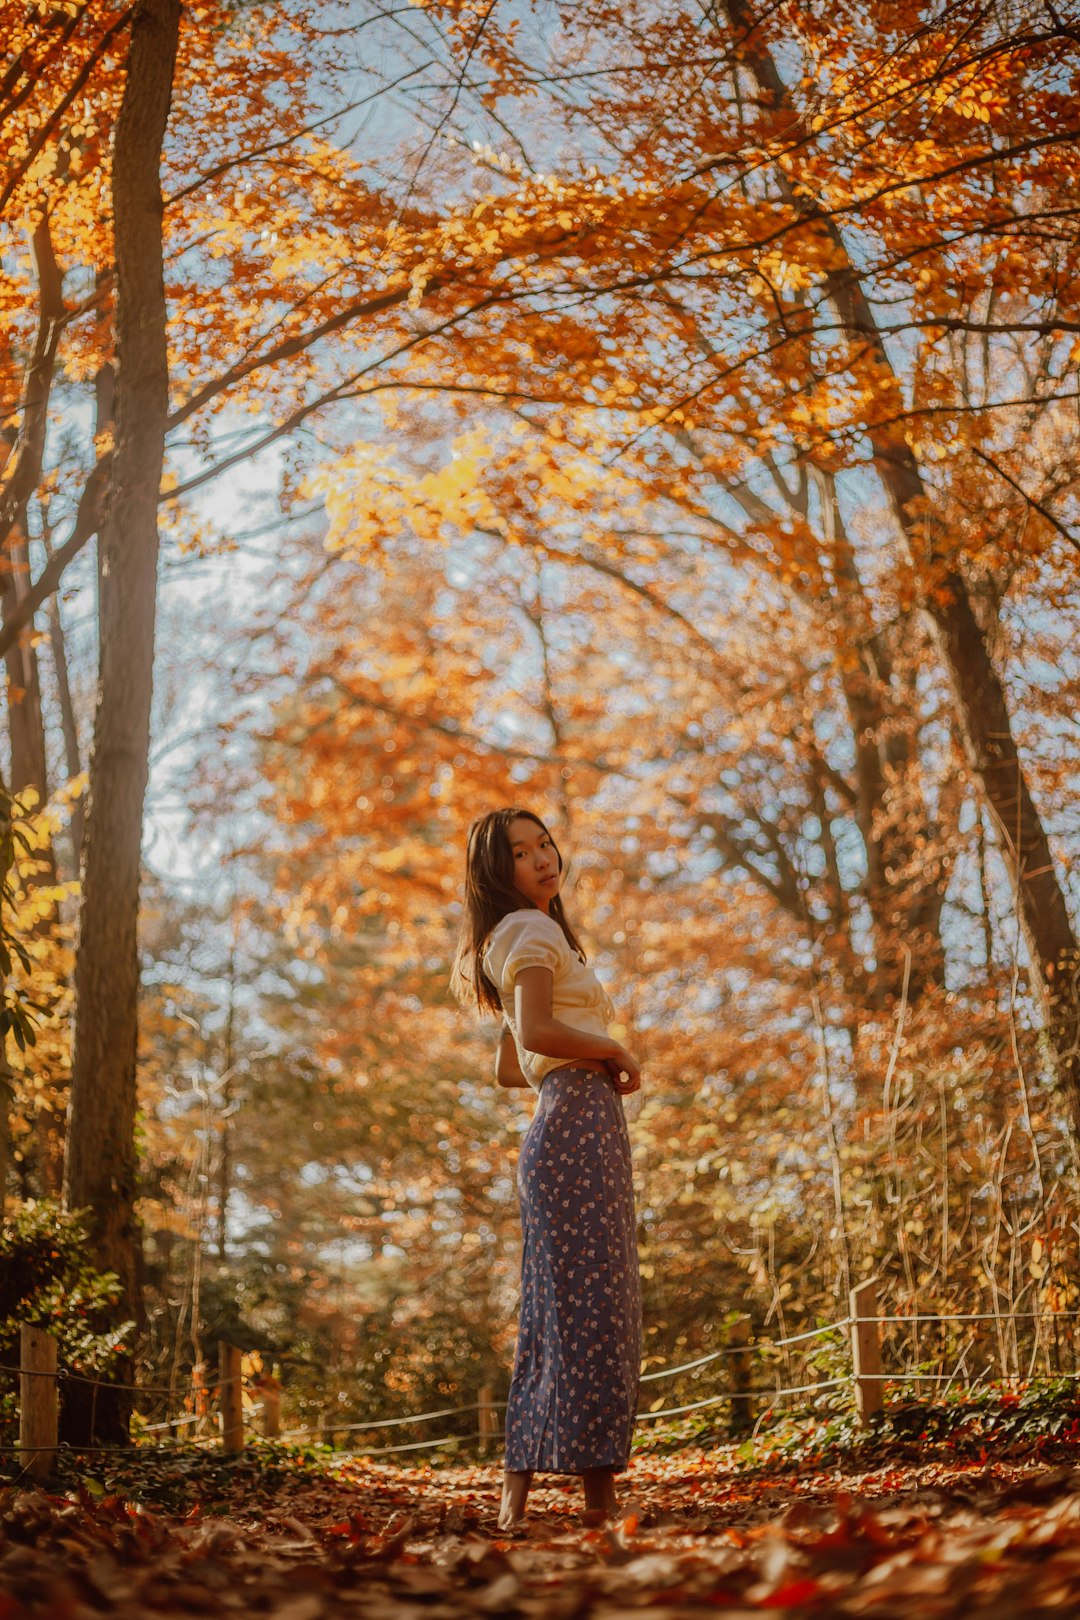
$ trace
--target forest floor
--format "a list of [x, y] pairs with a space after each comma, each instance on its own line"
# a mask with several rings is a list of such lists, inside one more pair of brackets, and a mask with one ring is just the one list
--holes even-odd
[[496, 1464], [409, 1467], [260, 1446], [231, 1461], [214, 1452], [136, 1454], [119, 1459], [66, 1459], [65, 1477], [46, 1490], [13, 1484], [0, 1488], [0, 1620], [86, 1620], [215, 1615], [287, 1620], [457, 1620], [466, 1615], [612, 1620], [777, 1614], [981, 1620], [1080, 1613], [1080, 1465], [1080, 1449], [1073, 1437], [1024, 1436], [1021, 1444], [965, 1447], [923, 1436], [887, 1439], [799, 1463], [728, 1446], [635, 1457], [623, 1482], [623, 1519], [612, 1529], [583, 1526], [577, 1482], [548, 1479], [534, 1491], [527, 1533], [511, 1539], [494, 1522], [500, 1477]]

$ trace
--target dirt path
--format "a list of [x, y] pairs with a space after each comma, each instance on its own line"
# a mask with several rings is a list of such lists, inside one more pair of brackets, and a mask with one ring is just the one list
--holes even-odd
[[[673, 1458], [638, 1458], [626, 1479], [626, 1519], [612, 1531], [582, 1527], [577, 1489], [556, 1481], [535, 1492], [529, 1532], [519, 1540], [499, 1536], [494, 1520], [499, 1477], [496, 1467], [399, 1469], [356, 1460], [327, 1471], [296, 1467], [284, 1477], [217, 1463], [205, 1506], [173, 1513], [138, 1505], [125, 1495], [9, 1489], [0, 1495], [0, 1620], [97, 1620], [103, 1613], [125, 1620], [155, 1616], [251, 1615], [276, 1620], [458, 1620], [465, 1615], [612, 1620], [772, 1613], [992, 1620], [1080, 1612], [1080, 1470], [1025, 1461], [901, 1461], [868, 1468], [742, 1473], [718, 1466], [716, 1453], [687, 1451]], [[141, 1496], [168, 1478], [162, 1463]]]

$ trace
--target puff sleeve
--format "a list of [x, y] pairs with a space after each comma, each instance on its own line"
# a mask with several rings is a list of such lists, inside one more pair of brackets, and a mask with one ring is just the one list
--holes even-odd
[[492, 933], [484, 957], [486, 972], [503, 998], [512, 999], [514, 982], [518, 974], [527, 967], [538, 966], [547, 968], [556, 976], [570, 961], [572, 953], [559, 924], [540, 911], [520, 910], [509, 914], [501, 919]]

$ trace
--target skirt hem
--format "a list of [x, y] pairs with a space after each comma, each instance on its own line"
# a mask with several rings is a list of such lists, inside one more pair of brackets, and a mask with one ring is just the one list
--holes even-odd
[[625, 1472], [629, 1467], [629, 1461], [602, 1461], [585, 1465], [569, 1466], [559, 1466], [543, 1464], [518, 1466], [505, 1459], [504, 1464], [504, 1472], [526, 1472], [532, 1474], [545, 1474], [569, 1477], [578, 1477], [594, 1469], [608, 1469], [615, 1473]]

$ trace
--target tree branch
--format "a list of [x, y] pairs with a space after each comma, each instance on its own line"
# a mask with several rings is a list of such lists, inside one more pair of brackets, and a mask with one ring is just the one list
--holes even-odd
[[973, 454], [988, 466], [1026, 502], [1028, 506], [1047, 522], [1050, 526], [1076, 550], [1080, 552], [1080, 539], [1060, 521], [1041, 503], [1025, 491], [1018, 481], [1014, 478], [992, 458], [975, 445], [969, 446]]
[[9, 466], [0, 482], [0, 548], [6, 546], [11, 528], [28, 502], [39, 479], [44, 455], [49, 403], [57, 353], [65, 312], [62, 295], [62, 276], [55, 256], [48, 216], [44, 215], [32, 232], [32, 247], [39, 287], [38, 323], [34, 346], [27, 369], [23, 398], [22, 421]]

